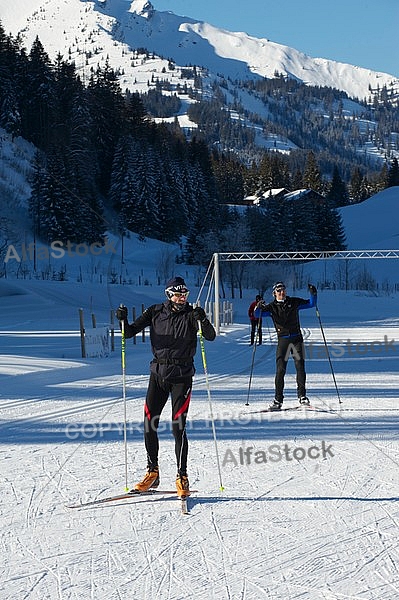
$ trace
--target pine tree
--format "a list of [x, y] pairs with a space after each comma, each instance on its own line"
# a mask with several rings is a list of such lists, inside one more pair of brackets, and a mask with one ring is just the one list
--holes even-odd
[[126, 132], [136, 138], [144, 138], [148, 127], [148, 117], [142, 101], [138, 93], [132, 93], [126, 98], [125, 117], [125, 122]]
[[291, 188], [293, 191], [303, 189], [304, 186], [303, 181], [302, 174], [300, 170], [296, 170], [296, 171], [292, 179]]
[[102, 203], [97, 192], [95, 179], [97, 170], [96, 156], [91, 136], [92, 119], [87, 107], [87, 93], [77, 76], [74, 64], [65, 63], [59, 54], [55, 66], [55, 84], [56, 108], [55, 125], [53, 129], [53, 145], [63, 148], [63, 160], [69, 182], [68, 188], [74, 208], [74, 241], [88, 243], [99, 242], [103, 240], [105, 228]]
[[146, 148], [143, 142], [139, 141], [134, 141], [129, 135], [121, 139], [114, 156], [111, 179], [110, 198], [112, 202], [112, 206], [119, 211], [119, 224], [121, 230], [128, 229], [144, 237], [146, 228], [145, 217], [142, 207], [139, 203], [139, 198], [142, 180], [146, 178], [146, 166], [145, 162]]
[[[218, 247], [213, 251], [229, 251], [233, 248], [239, 248], [244, 251], [250, 249], [250, 231], [246, 222], [237, 216], [231, 215], [230, 223], [221, 231], [218, 237], [219, 242]], [[231, 297], [235, 298], [235, 288], [239, 288], [239, 295], [242, 299], [243, 282], [243, 278], [245, 271], [245, 262], [236, 261], [228, 261], [225, 267], [225, 271], [228, 275], [229, 283], [231, 291]]]
[[17, 45], [10, 36], [6, 36], [5, 32], [0, 21], [0, 126], [13, 136], [19, 135], [21, 128], [21, 120], [18, 105], [18, 84], [16, 80], [17, 75], [18, 51]]
[[44, 49], [38, 37], [36, 37], [28, 57], [28, 69], [25, 74], [25, 78], [21, 83], [23, 90], [21, 97], [21, 123], [23, 134], [28, 140], [33, 142], [38, 148], [46, 150], [52, 142], [54, 130], [53, 127], [55, 121], [56, 107], [55, 82], [54, 69], [47, 54]]
[[42, 232], [41, 228], [42, 218], [42, 199], [44, 195], [46, 187], [45, 186], [45, 179], [47, 164], [45, 155], [40, 151], [36, 151], [33, 163], [33, 176], [31, 186], [31, 194], [29, 200], [29, 214], [33, 224], [33, 232], [35, 238], [42, 239]]
[[329, 202], [331, 206], [339, 207], [346, 206], [349, 202], [349, 195], [345, 184], [341, 178], [337, 166], [334, 166], [333, 174], [326, 198]]
[[40, 191], [41, 193], [39, 198], [35, 197], [31, 198], [32, 204], [36, 206], [36, 212], [39, 218], [38, 227], [40, 234], [40, 238], [49, 244], [54, 241], [71, 242], [77, 241], [75, 220], [76, 216], [74, 209], [73, 194], [71, 191], [71, 180], [65, 164], [65, 158], [61, 147], [54, 147], [49, 152], [46, 162], [45, 169], [41, 174]]
[[135, 142], [131, 135], [127, 135], [121, 137], [115, 149], [111, 174], [111, 179], [109, 195], [112, 208], [118, 212], [121, 211], [125, 212], [129, 204], [124, 194], [126, 180], [129, 176], [129, 174], [134, 158], [133, 147], [134, 149]]
[[[4, 128], [9, 133], [14, 137], [20, 134], [21, 130], [21, 123], [20, 114], [17, 105], [18, 105], [14, 87], [11, 81], [3, 84], [2, 94], [2, 99], [0, 99], [0, 126]], [[0, 83], [0, 89], [2, 84]]]
[[189, 230], [187, 238], [186, 251], [187, 262], [196, 263], [196, 257], [200, 253], [201, 237], [207, 233], [213, 233], [215, 236], [220, 227], [220, 214], [221, 214], [215, 179], [213, 172], [209, 153], [205, 144], [201, 141], [194, 139], [189, 146], [189, 159], [190, 169], [193, 176], [190, 180], [191, 197], [195, 211], [190, 216]]
[[314, 153], [310, 151], [307, 156], [305, 167], [303, 175], [303, 183], [305, 188], [313, 190], [321, 194], [323, 190], [323, 184], [320, 169], [316, 161]]
[[386, 163], [384, 163], [382, 167], [378, 177], [376, 181], [376, 188], [375, 193], [376, 193], [389, 187], [389, 176], [388, 167]]
[[395, 156], [391, 162], [388, 172], [388, 179], [387, 183], [388, 183], [387, 187], [399, 186], [399, 165], [398, 160]]
[[117, 76], [107, 63], [103, 69], [98, 68], [96, 74], [91, 79], [88, 88], [88, 102], [92, 123], [91, 132], [93, 145], [96, 149], [98, 165], [98, 185], [101, 192], [107, 197], [109, 189], [111, 177], [112, 165], [115, 149], [122, 131], [125, 104], [120, 89]]
[[262, 193], [273, 188], [273, 175], [272, 170], [271, 157], [269, 153], [265, 153], [259, 165], [258, 172], [258, 177], [257, 192]]
[[217, 195], [216, 183], [212, 167], [211, 158], [206, 144], [202, 141], [194, 138], [189, 145], [189, 162], [198, 174], [199, 180], [196, 192], [196, 196], [198, 203], [198, 210], [200, 211], [201, 229], [211, 230], [215, 230], [220, 226], [219, 215], [219, 199]]
[[343, 227], [342, 218], [335, 206], [326, 200], [321, 200], [315, 204], [313, 216], [314, 228], [315, 235], [313, 243], [310, 247], [311, 250], [338, 250], [345, 250], [345, 232]]
[[276, 241], [274, 235], [275, 231], [273, 227], [271, 213], [263, 208], [255, 206], [248, 208], [244, 216], [248, 233], [248, 239], [245, 244], [249, 244], [248, 250], [256, 252], [259, 251], [273, 251], [277, 250]]
[[164, 180], [167, 210], [165, 216], [166, 240], [173, 242], [178, 242], [182, 236], [187, 234], [190, 216], [190, 212], [188, 200], [185, 193], [185, 188], [183, 183], [184, 163], [175, 157], [164, 161], [163, 167], [164, 171]]
[[312, 249], [312, 242], [315, 232], [315, 209], [313, 200], [298, 198], [298, 199], [283, 200], [283, 224], [287, 226], [287, 230], [285, 233], [286, 245], [293, 251], [307, 250]]
[[215, 178], [218, 198], [222, 204], [240, 204], [244, 196], [243, 166], [237, 161], [226, 155], [221, 155], [214, 152], [212, 155], [212, 167]]
[[366, 184], [365, 179], [362, 174], [359, 168], [355, 168], [352, 173], [349, 187], [350, 191], [350, 196], [351, 203], [357, 203], [361, 202], [368, 197], [366, 188]]

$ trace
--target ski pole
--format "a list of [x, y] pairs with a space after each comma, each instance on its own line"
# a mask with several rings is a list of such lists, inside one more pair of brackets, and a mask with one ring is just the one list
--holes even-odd
[[201, 352], [204, 370], [206, 382], [207, 392], [209, 404], [213, 435], [214, 442], [216, 455], [219, 478], [220, 487], [220, 491], [224, 491], [224, 487], [223, 485], [219, 457], [217, 441], [216, 433], [213, 415], [213, 411], [212, 404], [209, 381], [207, 365], [205, 351], [205, 347], [202, 333], [202, 329], [200, 320], [198, 320], [199, 335]]
[[251, 385], [253, 373], [254, 366], [254, 362], [256, 350], [258, 339], [258, 337], [261, 320], [259, 318], [259, 323], [256, 332], [253, 351], [252, 356], [252, 361], [251, 365], [249, 382], [247, 396], [247, 400], [245, 406], [249, 406], [249, 400]]
[[[124, 322], [122, 319], [121, 324], [121, 354], [122, 376], [122, 387], [124, 410], [124, 450], [125, 472], [125, 491], [128, 491], [128, 478], [127, 455], [127, 417], [126, 394], [126, 368], [125, 353], [126, 355], [125, 346], [125, 333]], [[123, 305], [120, 306], [123, 307]]]
[[318, 318], [321, 331], [329, 363], [334, 383], [339, 403], [340, 404], [342, 403], [339, 392], [337, 384], [333, 367], [329, 352], [327, 343], [323, 327], [321, 320], [320, 314], [317, 304], [316, 306], [316, 314]]

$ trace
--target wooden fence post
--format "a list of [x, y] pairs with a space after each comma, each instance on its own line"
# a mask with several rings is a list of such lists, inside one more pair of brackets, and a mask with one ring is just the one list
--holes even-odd
[[111, 308], [110, 315], [110, 321], [111, 329], [110, 333], [111, 341], [111, 351], [114, 351], [115, 349], [115, 345], [114, 318], [114, 312]]
[[[135, 321], [136, 317], [136, 309], [134, 306], [132, 309], [133, 321]], [[133, 343], [135, 344], [137, 343], [137, 339], [135, 334], [133, 337]]]
[[81, 308], [80, 307], [79, 312], [80, 330], [81, 344], [81, 348], [82, 358], [86, 358], [85, 342], [84, 333], [84, 326], [83, 309]]
[[[142, 331], [142, 340], [144, 344], [145, 341], [145, 327]], [[145, 309], [145, 307], [143, 303], [142, 306], [142, 315]]]

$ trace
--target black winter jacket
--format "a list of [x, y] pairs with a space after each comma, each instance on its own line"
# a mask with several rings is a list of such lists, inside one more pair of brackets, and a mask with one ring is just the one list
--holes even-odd
[[278, 302], [275, 300], [269, 304], [265, 304], [255, 310], [255, 316], [262, 317], [271, 316], [277, 333], [277, 337], [293, 337], [301, 335], [299, 316], [298, 312], [301, 310], [316, 307], [317, 296], [311, 294], [309, 300], [301, 298], [287, 296], [283, 302]]
[[[142, 331], [145, 327], [150, 327], [150, 337], [154, 358], [150, 364], [150, 371], [164, 379], [176, 381], [195, 375], [194, 363], [194, 358], [197, 347], [197, 340], [198, 324], [193, 314], [193, 307], [187, 303], [180, 311], [173, 311], [171, 301], [150, 306], [132, 323], [124, 322], [125, 338], [130, 338]], [[210, 321], [206, 319], [201, 324], [202, 334], [205, 339], [211, 341], [215, 339], [216, 333]]]

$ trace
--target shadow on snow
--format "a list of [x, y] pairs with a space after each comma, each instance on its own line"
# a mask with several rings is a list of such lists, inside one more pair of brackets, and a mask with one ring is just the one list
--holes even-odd
[[[234, 418], [218, 418], [214, 421], [217, 439], [221, 441], [231, 441], [250, 442], [256, 440], [278, 440], [304, 438], [331, 440], [370, 440], [383, 434], [385, 439], [397, 439], [398, 435], [397, 423], [393, 421], [392, 417], [372, 414], [359, 417], [348, 414], [307, 412], [305, 416], [299, 416], [295, 410], [282, 413], [241, 414]], [[77, 422], [59, 423], [48, 420], [35, 418], [0, 422], [0, 444], [40, 444], [124, 442], [124, 422]], [[187, 421], [186, 431], [190, 441], [213, 441], [212, 424], [211, 419], [194, 419]], [[126, 426], [127, 439], [129, 443], [143, 441], [143, 421], [127, 421]], [[158, 431], [160, 440], [171, 439], [172, 435], [170, 418], [165, 414]]]

